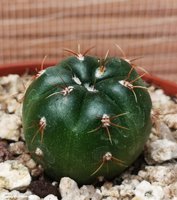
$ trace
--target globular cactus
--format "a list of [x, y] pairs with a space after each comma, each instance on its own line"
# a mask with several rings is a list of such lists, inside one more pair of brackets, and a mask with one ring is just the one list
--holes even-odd
[[75, 54], [61, 62], [60, 64], [41, 71], [36, 75], [35, 79], [29, 87], [26, 92], [23, 105], [23, 125], [25, 137], [28, 149], [34, 159], [43, 166], [46, 173], [55, 180], [65, 176], [69, 176], [81, 184], [86, 184], [91, 183], [99, 177], [103, 177], [108, 180], [118, 175], [135, 161], [142, 151], [151, 129], [150, 111], [152, 106], [150, 97], [140, 75], [138, 75], [130, 61], [120, 58], [107, 56], [103, 59], [86, 55], [87, 51], [83, 54], [74, 52], [67, 50]]

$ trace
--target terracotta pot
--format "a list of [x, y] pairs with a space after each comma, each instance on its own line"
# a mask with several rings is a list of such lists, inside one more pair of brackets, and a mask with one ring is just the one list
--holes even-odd
[[[20, 75], [26, 72], [33, 73], [38, 70], [40, 70], [41, 64], [41, 62], [37, 61], [30, 61], [28, 62], [24, 62], [9, 64], [0, 65], [0, 76], [11, 74], [20, 74]], [[167, 95], [173, 96], [177, 95], [177, 84], [171, 81], [165, 80], [150, 74], [145, 74], [143, 77], [143, 79], [147, 82], [162, 88]], [[54, 66], [56, 63], [56, 61], [52, 61], [48, 62], [45, 62], [43, 66], [45, 68], [50, 66]]]

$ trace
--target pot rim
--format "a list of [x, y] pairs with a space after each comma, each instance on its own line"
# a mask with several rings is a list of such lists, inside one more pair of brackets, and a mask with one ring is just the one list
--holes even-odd
[[[28, 61], [13, 63], [8, 64], [4, 64], [0, 65], [0, 76], [4, 76], [10, 74], [17, 74], [21, 75], [25, 73], [33, 73], [39, 71], [41, 68], [41, 62], [33, 60], [34, 61]], [[145, 80], [145, 81], [163, 89], [166, 94], [170, 96], [176, 96], [177, 94], [177, 83], [168, 80], [162, 79], [154, 75], [147, 73], [143, 75], [142, 79]], [[43, 68], [45, 68], [56, 65], [57, 63], [56, 61], [52, 60], [51, 61], [47, 61], [43, 64]]]

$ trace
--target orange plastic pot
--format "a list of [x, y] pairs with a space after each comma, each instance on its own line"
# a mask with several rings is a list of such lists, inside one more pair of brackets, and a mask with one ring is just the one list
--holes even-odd
[[[21, 62], [17, 63], [0, 65], [0, 76], [2, 76], [10, 74], [18, 74], [20, 75], [26, 72], [33, 73], [37, 70], [39, 70], [41, 66], [41, 62], [37, 61], [31, 61], [27, 62]], [[149, 74], [145, 74], [143, 77], [143, 79], [147, 82], [162, 88], [167, 95], [173, 96], [177, 95], [177, 84], [171, 81], [165, 80], [153, 75]], [[49, 67], [50, 66], [54, 66], [56, 63], [56, 61], [51, 61], [49, 62], [45, 62], [43, 66], [45, 68]]]

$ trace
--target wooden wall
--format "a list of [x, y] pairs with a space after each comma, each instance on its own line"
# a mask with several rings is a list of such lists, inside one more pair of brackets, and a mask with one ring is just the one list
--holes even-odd
[[143, 56], [143, 58], [135, 62], [153, 73], [164, 78], [177, 81], [177, 0], [86, 0], [0, 0], [0, 64], [18, 62], [28, 60], [35, 60], [42, 61], [45, 55], [48, 55], [48, 60], [53, 60], [60, 61], [65, 55], [63, 48], [69, 48], [77, 51], [77, 44], [81, 44], [81, 51], [94, 45], [96, 46], [90, 53], [100, 56], [104, 56], [107, 50], [110, 49], [110, 54], [122, 56], [121, 52], [115, 47], [115, 43], [119, 44], [128, 58], [134, 58]]

